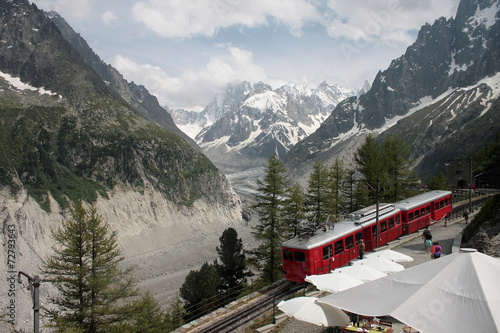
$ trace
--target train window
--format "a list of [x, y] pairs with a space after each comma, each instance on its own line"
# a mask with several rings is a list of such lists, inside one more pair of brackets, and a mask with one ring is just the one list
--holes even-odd
[[418, 219], [420, 215], [419, 214], [419, 210], [418, 209], [414, 212], [415, 216], [415, 219]]
[[400, 223], [400, 215], [397, 215], [395, 219], [396, 225], [399, 225]]
[[408, 216], [408, 222], [409, 222], [413, 220], [414, 220], [414, 214], [413, 213], [409, 213]]
[[426, 207], [426, 214], [430, 214], [430, 205], [429, 205], [427, 206]]
[[448, 203], [449, 199], [447, 198], [445, 198], [445, 206], [448, 206], [449, 205], [449, 201]]
[[356, 234], [356, 244], [359, 244], [362, 239], [363, 239], [363, 232], [361, 231], [357, 233]]
[[421, 217], [425, 216], [425, 208], [423, 208], [422, 207], [420, 216], [423, 216]]
[[292, 251], [287, 249], [283, 249], [283, 259], [289, 261], [293, 261], [293, 253]]
[[323, 247], [323, 260], [326, 260], [332, 257], [333, 253], [332, 244]]
[[334, 244], [335, 250], [335, 254], [337, 255], [343, 252], [344, 250], [344, 248], [343, 239], [340, 240], [335, 242]]
[[295, 262], [300, 262], [305, 263], [306, 259], [305, 261], [305, 252], [294, 252], [294, 256]]
[[354, 245], [354, 239], [353, 235], [351, 235], [345, 238], [345, 248], [347, 249], [351, 249]]
[[440, 201], [440, 208], [443, 208], [444, 206], [444, 201]]
[[389, 218], [388, 223], [388, 229], [392, 229], [394, 226], [394, 217], [390, 217], [392, 218]]
[[375, 238], [376, 240], [377, 236], [376, 238], [377, 232], [377, 225], [373, 225], [372, 228], [372, 232], [373, 238]]
[[387, 221], [383, 221], [380, 223], [381, 233], [383, 233], [387, 231]]

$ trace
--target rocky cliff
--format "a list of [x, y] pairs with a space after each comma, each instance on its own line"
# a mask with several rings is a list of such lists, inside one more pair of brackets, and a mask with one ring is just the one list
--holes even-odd
[[468, 156], [484, 144], [493, 140], [500, 128], [498, 106], [500, 25], [499, 20], [500, 1], [484, 0], [462, 0], [454, 18], [441, 18], [422, 27], [415, 42], [407, 48], [405, 54], [393, 61], [387, 69], [379, 72], [373, 82], [370, 90], [364, 95], [347, 99], [340, 103], [316, 132], [292, 148], [287, 155], [287, 164], [291, 169], [304, 170], [304, 166], [315, 160], [328, 161], [346, 152], [346, 148], [354, 152], [357, 145], [367, 133], [380, 134], [397, 134], [410, 146], [413, 157], [417, 162], [416, 169], [419, 175], [426, 179], [444, 168], [444, 162], [448, 159]]
[[[176, 133], [145, 118], [125, 98], [109, 87], [66, 40], [47, 16], [28, 1], [15, 0], [0, 2], [0, 219], [2, 223], [2, 242], [0, 280], [5, 281], [20, 270], [32, 275], [40, 274], [41, 261], [51, 252], [50, 230], [59, 226], [68, 216], [69, 206], [78, 199], [95, 205], [116, 232], [127, 264], [135, 268], [134, 272], [143, 287], [148, 288], [162, 301], [174, 294], [186, 273], [198, 264], [215, 259], [218, 238], [228, 226], [241, 227], [241, 204], [226, 178], [207, 158]], [[0, 306], [4, 309], [12, 302], [16, 304], [17, 328], [29, 328], [32, 307], [29, 292], [14, 280], [12, 298], [9, 284], [0, 284]], [[47, 282], [43, 287], [43, 294], [51, 290]]]

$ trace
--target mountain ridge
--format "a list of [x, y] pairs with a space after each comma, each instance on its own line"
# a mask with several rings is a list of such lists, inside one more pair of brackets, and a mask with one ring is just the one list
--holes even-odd
[[[320, 160], [331, 163], [336, 156], [342, 155], [345, 162], [349, 164], [349, 159], [342, 150], [346, 145], [351, 147], [350, 162], [357, 147], [367, 133], [381, 134], [377, 140], [382, 140], [385, 134], [398, 134], [410, 147], [413, 157], [417, 162], [414, 169], [425, 180], [443, 170], [445, 160], [462, 156], [469, 156], [471, 152], [495, 138], [489, 134], [475, 135], [476, 141], [466, 144], [467, 152], [455, 146], [452, 139], [445, 141], [434, 133], [448, 132], [450, 136], [465, 130], [480, 133], [482, 129], [476, 128], [471, 120], [477, 105], [459, 110], [470, 117], [462, 116], [463, 123], [453, 122], [451, 116], [445, 121], [428, 124], [428, 118], [432, 111], [429, 107], [426, 114], [419, 113], [419, 117], [411, 117], [412, 121], [393, 121], [391, 127], [386, 126], [391, 119], [399, 119], [410, 116], [409, 111], [418, 107], [425, 101], [433, 100], [435, 105], [439, 105], [438, 95], [445, 101], [450, 95], [462, 88], [474, 85], [480, 80], [493, 76], [495, 81], [489, 85], [497, 85], [499, 64], [500, 25], [498, 22], [500, 5], [498, 1], [482, 0], [462, 0], [457, 10], [456, 19], [439, 18], [432, 24], [425, 24], [419, 32], [416, 40], [401, 57], [393, 60], [387, 69], [378, 72], [369, 91], [363, 95], [346, 99], [337, 106], [317, 131], [293, 147], [287, 155], [286, 164], [290, 169], [303, 171], [311, 161]], [[423, 141], [412, 142], [406, 133], [414, 127], [427, 134], [427, 144], [419, 146]], [[495, 107], [481, 110], [489, 114], [491, 126], [495, 132], [499, 130], [498, 119], [495, 114]], [[492, 93], [484, 95], [479, 105], [496, 105], [497, 96]], [[454, 157], [449, 153], [443, 155], [443, 150], [451, 152], [457, 151]], [[446, 145], [445, 149], [439, 148], [440, 144]], [[491, 92], [496, 88], [490, 87]]]

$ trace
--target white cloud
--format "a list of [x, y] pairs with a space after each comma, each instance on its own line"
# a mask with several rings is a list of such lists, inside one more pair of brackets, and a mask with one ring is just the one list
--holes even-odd
[[91, 0], [38, 0], [34, 2], [38, 5], [48, 10], [53, 10], [58, 12], [61, 16], [65, 18], [70, 17], [78, 19], [85, 18], [89, 16], [92, 10]]
[[316, 8], [309, 2], [305, 0], [255, 0], [251, 1], [237, 0], [201, 0], [179, 1], [150, 0], [137, 2], [132, 8], [132, 14], [135, 21], [143, 23], [147, 27], [163, 37], [174, 38], [187, 38], [200, 35], [212, 38], [218, 30], [238, 25], [248, 27], [255, 27], [269, 24], [268, 18], [272, 17], [280, 23], [286, 25], [294, 35], [300, 35], [303, 27], [307, 22], [319, 20], [321, 17]]
[[118, 18], [114, 13], [110, 11], [105, 11], [101, 16], [102, 21], [106, 24], [109, 25], [110, 25], [118, 19]]
[[381, 42], [388, 45], [397, 44], [411, 44], [415, 38], [409, 33], [418, 29], [427, 22], [431, 23], [440, 16], [450, 17], [455, 15], [459, 0], [442, 0], [438, 1], [426, 0], [417, 1], [409, 0], [390, 0], [382, 1], [360, 0], [328, 0], [328, 10], [325, 14], [325, 25], [329, 35], [335, 38], [342, 37], [360, 44], [365, 43], [376, 43]]
[[229, 82], [244, 80], [255, 82], [259, 81], [270, 82], [264, 70], [259, 66], [253, 63], [252, 53], [236, 47], [228, 47], [226, 53], [211, 57], [203, 68], [186, 70], [177, 77], [170, 76], [159, 67], [148, 64], [139, 64], [121, 55], [117, 55], [114, 60], [114, 67], [123, 74], [126, 79], [145, 86], [151, 93], [157, 97], [161, 104], [173, 108], [184, 108], [192, 110], [200, 110], [208, 104], [217, 92], [224, 90]]

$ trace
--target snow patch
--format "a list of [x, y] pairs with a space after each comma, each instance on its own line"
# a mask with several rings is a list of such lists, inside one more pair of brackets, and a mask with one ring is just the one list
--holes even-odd
[[[34, 87], [21, 81], [20, 78], [11, 76], [10, 74], [4, 73], [0, 71], [0, 77], [4, 78], [13, 88], [20, 91], [27, 90], [34, 91], [38, 91], [40, 95], [46, 94], [52, 96], [57, 96], [59, 95], [43, 88], [44, 87], [40, 88]], [[58, 97], [61, 98], [61, 96]]]
[[496, 14], [500, 8], [500, 3], [496, 3], [489, 7], [482, 10], [478, 6], [476, 12], [474, 16], [470, 18], [468, 22], [475, 28], [482, 24], [488, 29], [496, 23]]
[[448, 72], [448, 76], [450, 76], [456, 71], [460, 72], [461, 71], [466, 71], [468, 67], [467, 64], [464, 64], [460, 66], [456, 64], [455, 59], [455, 53], [452, 53], [451, 58], [452, 58], [452, 62], [451, 62], [449, 71]]

